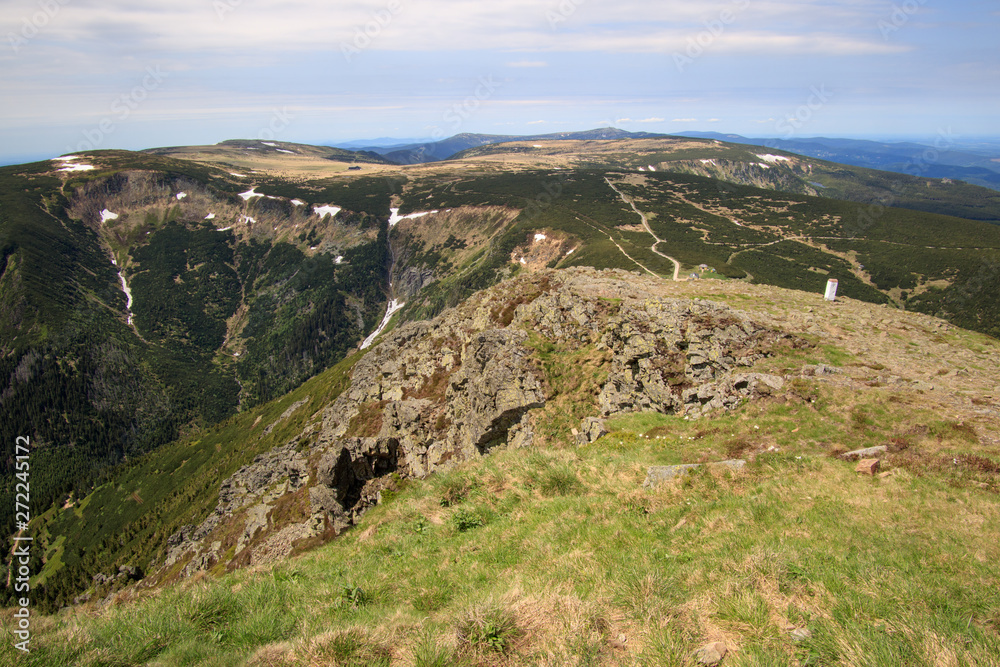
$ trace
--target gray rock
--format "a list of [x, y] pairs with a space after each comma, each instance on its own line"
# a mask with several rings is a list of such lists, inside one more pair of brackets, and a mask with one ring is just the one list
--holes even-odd
[[576, 437], [578, 444], [588, 444], [594, 442], [605, 435], [609, 433], [605, 426], [604, 420], [596, 417], [588, 417], [583, 420], [581, 424], [581, 430]]
[[865, 448], [844, 453], [838, 456], [840, 459], [850, 461], [869, 458], [873, 458], [880, 454], [887, 452], [887, 446], [874, 446], [876, 447]]
[[800, 628], [792, 631], [790, 634], [791, 639], [796, 642], [800, 642], [805, 641], [811, 638], [812, 634], [810, 630], [806, 628]]
[[[667, 466], [652, 466], [648, 468], [647, 477], [643, 484], [643, 488], [656, 488], [663, 483], [668, 482], [701, 467], [703, 464], [679, 464]], [[746, 460], [727, 460], [719, 462], [707, 463], [708, 468], [724, 468], [734, 471], [743, 470], [746, 464]]]
[[727, 654], [728, 650], [725, 644], [721, 642], [713, 642], [699, 649], [695, 653], [695, 657], [700, 665], [712, 666], [720, 664]]

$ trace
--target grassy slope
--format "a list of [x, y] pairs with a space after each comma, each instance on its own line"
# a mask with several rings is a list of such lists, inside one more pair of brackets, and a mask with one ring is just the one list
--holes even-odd
[[[83, 584], [93, 572], [116, 573], [120, 565], [136, 565], [147, 571], [150, 559], [165, 546], [167, 538], [184, 524], [197, 524], [209, 514], [218, 501], [219, 484], [258, 455], [284, 443], [296, 435], [346, 388], [350, 370], [359, 357], [355, 355], [313, 378], [281, 398], [230, 418], [215, 427], [155, 450], [134, 463], [123, 466], [112, 482], [102, 485], [70, 507], [53, 508], [38, 517], [36, 551], [48, 561], [35, 584], [68, 589], [65, 579]], [[286, 420], [276, 422], [287, 408], [300, 400], [308, 401]], [[72, 602], [53, 598], [57, 605]], [[274, 423], [273, 431], [265, 435], [265, 429]], [[72, 545], [67, 553], [64, 544]]]
[[[746, 405], [731, 414], [694, 422], [666, 415], [634, 415], [612, 421], [612, 434], [584, 448], [568, 445], [568, 427], [594, 404], [590, 388], [603, 356], [594, 350], [563, 351], [534, 339], [553, 394], [536, 427], [546, 445], [529, 451], [505, 451], [406, 486], [364, 517], [362, 524], [333, 543], [276, 567], [194, 580], [95, 612], [79, 609], [36, 621], [36, 650], [23, 664], [281, 665], [340, 664], [693, 664], [692, 651], [707, 641], [724, 640], [733, 652], [725, 664], [1000, 665], [1000, 596], [995, 565], [1000, 555], [1000, 521], [996, 501], [1000, 460], [984, 434], [911, 390], [881, 387], [876, 379], [867, 389], [803, 378], [782, 395]], [[858, 380], [877, 375], [882, 365], [853, 355], [851, 346], [827, 344], [764, 361], [760, 369], [790, 373], [805, 363], [828, 362]], [[651, 492], [640, 487], [648, 465], [717, 460], [737, 456], [753, 459], [743, 473], [698, 472], [673, 485]], [[885, 479], [860, 476], [831, 453], [875, 444], [890, 444]], [[946, 339], [977, 357], [995, 343], [959, 331]], [[789, 631], [805, 627], [812, 636], [794, 642]], [[4, 637], [0, 653], [13, 660], [10, 637]]]

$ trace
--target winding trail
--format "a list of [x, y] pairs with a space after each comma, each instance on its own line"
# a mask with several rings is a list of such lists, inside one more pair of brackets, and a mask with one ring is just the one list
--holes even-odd
[[597, 231], [607, 235], [609, 239], [618, 249], [624, 256], [642, 269], [654, 277], [661, 278], [661, 276], [644, 265], [630, 255], [616, 242], [611, 234], [605, 230], [584, 220], [577, 216], [577, 220], [586, 224]]
[[673, 280], [679, 282], [680, 278], [681, 265], [679, 261], [657, 250], [657, 245], [666, 242], [654, 233], [648, 222], [647, 216], [639, 210], [632, 199], [627, 196], [620, 190], [605, 176], [605, 180], [608, 184], [622, 199], [626, 203], [630, 205], [634, 212], [640, 216], [643, 226], [647, 232], [654, 238], [654, 243], [649, 249], [654, 253], [670, 261], [674, 266]]

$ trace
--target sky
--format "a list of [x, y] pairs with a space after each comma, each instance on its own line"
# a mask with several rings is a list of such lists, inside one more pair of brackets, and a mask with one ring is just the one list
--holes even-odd
[[205, 144], [240, 138], [323, 144], [384, 137], [441, 138], [459, 133], [532, 134], [610, 127], [649, 132], [714, 131], [758, 137], [961, 138], [1000, 135], [1000, 48], [1000, 4], [994, 0], [509, 0], [493, 3], [476, 0], [196, 0], [2, 0], [0, 16], [0, 164], [91, 150]]

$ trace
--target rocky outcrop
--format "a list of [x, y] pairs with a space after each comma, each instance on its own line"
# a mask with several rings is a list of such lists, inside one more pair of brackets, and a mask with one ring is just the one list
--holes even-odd
[[[752, 366], [789, 337], [724, 305], [699, 300], [669, 299], [638, 288], [633, 273], [574, 269], [527, 275], [485, 291], [431, 321], [404, 324], [388, 334], [354, 366], [350, 386], [293, 440], [260, 456], [221, 484], [217, 509], [198, 526], [187, 526], [172, 537], [164, 565], [179, 567], [182, 574], [215, 567], [264, 562], [288, 555], [302, 539], [335, 537], [403, 479], [419, 478], [501, 447], [529, 447], [533, 442], [532, 411], [545, 407], [552, 390], [539, 360], [540, 346], [552, 353], [592, 350], [601, 364], [601, 378], [587, 395], [594, 411], [575, 434], [580, 445], [595, 441], [608, 432], [602, 418], [629, 411], [655, 411], [697, 416], [732, 407], [745, 399], [782, 390], [783, 378], [752, 372]], [[290, 418], [306, 401], [288, 407], [278, 421]]]

